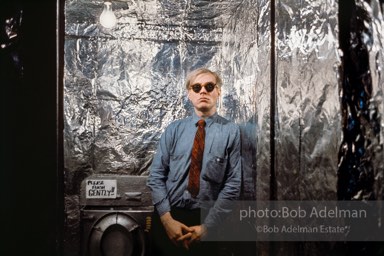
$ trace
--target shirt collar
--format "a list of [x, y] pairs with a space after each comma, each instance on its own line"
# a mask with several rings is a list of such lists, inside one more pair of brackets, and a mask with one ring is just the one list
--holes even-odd
[[[205, 119], [206, 125], [206, 127], [208, 127], [213, 123], [214, 123], [218, 115], [216, 111], [213, 115]], [[199, 120], [201, 119], [200, 117], [195, 114], [197, 113], [193, 113], [192, 120], [192, 122], [196, 125]]]

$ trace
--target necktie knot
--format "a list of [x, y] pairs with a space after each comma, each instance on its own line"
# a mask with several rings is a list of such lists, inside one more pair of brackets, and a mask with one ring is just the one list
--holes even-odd
[[205, 127], [206, 123], [204, 119], [200, 119], [197, 123], [198, 126], [201, 127]]

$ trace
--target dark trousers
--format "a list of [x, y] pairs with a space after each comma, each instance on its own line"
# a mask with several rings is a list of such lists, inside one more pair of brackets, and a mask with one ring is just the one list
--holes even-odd
[[[168, 237], [158, 214], [154, 213], [152, 225], [152, 256], [192, 256], [196, 255], [201, 256], [208, 255], [213, 256], [218, 255], [217, 252], [218, 251], [216, 242], [201, 241], [193, 244], [189, 250], [186, 250], [184, 247], [180, 246], [179, 247], [173, 244]], [[192, 210], [177, 208], [171, 208], [171, 214], [174, 219], [188, 226], [193, 226], [201, 224], [200, 216], [201, 214], [199, 209]]]

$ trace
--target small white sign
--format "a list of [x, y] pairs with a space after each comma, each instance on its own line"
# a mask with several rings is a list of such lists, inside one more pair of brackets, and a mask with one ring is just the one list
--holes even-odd
[[117, 194], [117, 181], [115, 180], [105, 180], [97, 179], [95, 180], [86, 180], [86, 198], [89, 199], [99, 199], [110, 198], [115, 199]]

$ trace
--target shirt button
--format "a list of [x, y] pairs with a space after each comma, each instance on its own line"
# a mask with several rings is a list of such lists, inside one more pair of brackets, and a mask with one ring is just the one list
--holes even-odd
[[185, 190], [184, 193], [184, 199], [190, 199], [191, 197], [190, 192], [187, 190]]

